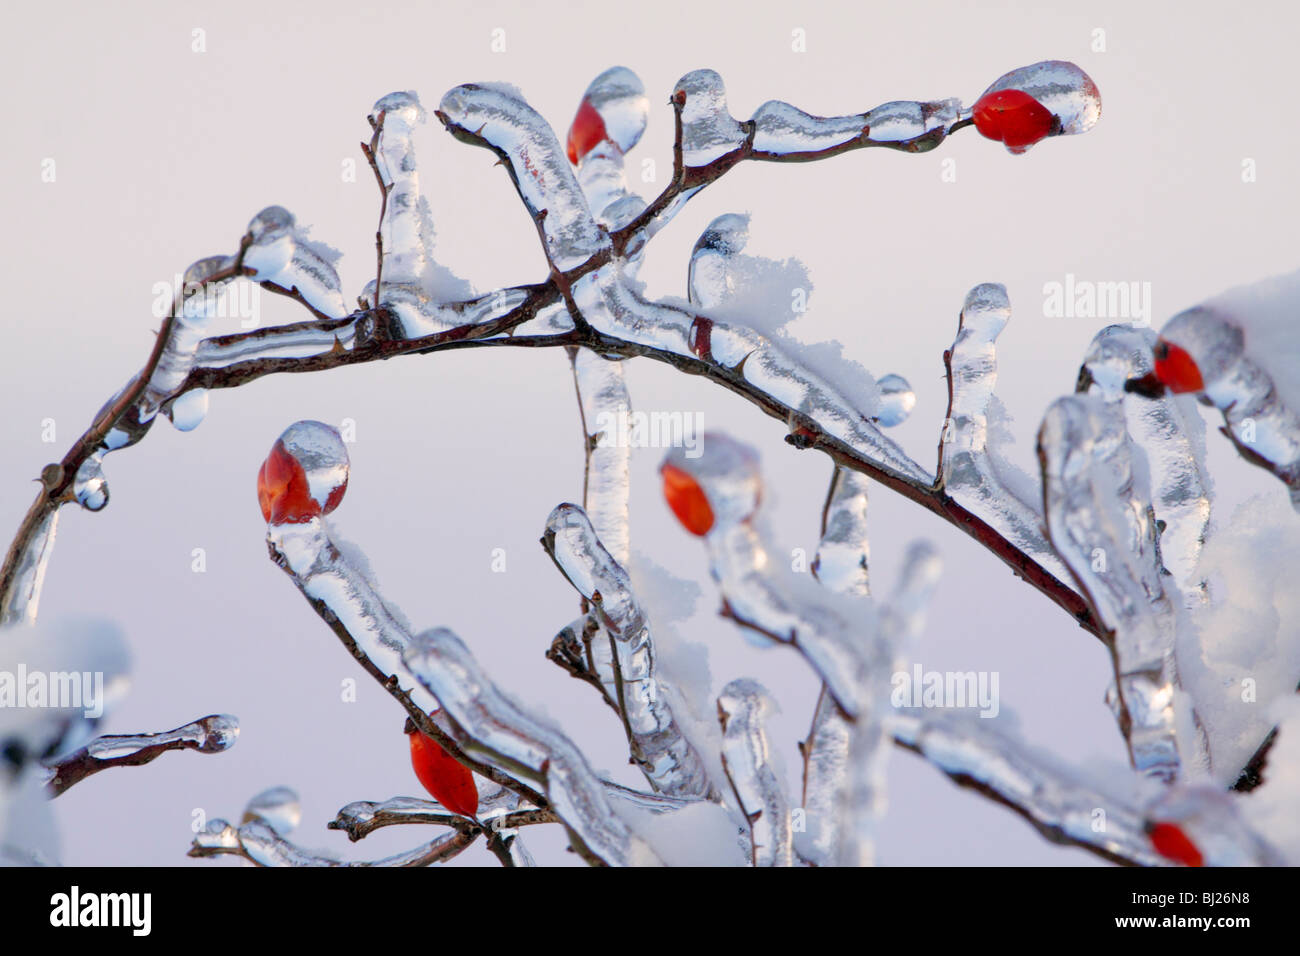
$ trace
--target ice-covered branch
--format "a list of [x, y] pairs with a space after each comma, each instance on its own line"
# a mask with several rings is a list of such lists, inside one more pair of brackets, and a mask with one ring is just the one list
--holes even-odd
[[549, 810], [529, 809], [516, 809], [519, 799], [517, 795], [503, 789], [494, 798], [485, 798], [480, 802], [478, 822], [448, 811], [435, 802], [407, 797], [396, 797], [382, 802], [356, 801], [340, 809], [336, 818], [327, 825], [328, 829], [346, 832], [350, 840], [355, 842], [382, 828], [398, 825], [440, 825], [464, 830], [511, 829], [532, 825], [559, 822]]
[[1178, 777], [1182, 765], [1204, 766], [1205, 754], [1200, 736], [1179, 740], [1179, 712], [1192, 727], [1191, 701], [1176, 688], [1175, 660], [1176, 614], [1163, 585], [1155, 519], [1145, 470], [1134, 466], [1134, 446], [1127, 432], [1123, 408], [1093, 395], [1072, 395], [1057, 400], [1047, 411], [1038, 438], [1048, 532], [1053, 543], [1109, 631], [1115, 674], [1114, 710], [1137, 771], [1168, 782]]
[[425, 688], [438, 699], [449, 718], [456, 743], [472, 756], [506, 773], [521, 775], [544, 788], [548, 805], [568, 830], [575, 849], [592, 863], [621, 866], [659, 863], [657, 856], [616, 811], [604, 786], [570, 738], [507, 698], [487, 676], [460, 639], [444, 628], [421, 633], [403, 655], [405, 664]]
[[83, 747], [49, 765], [54, 774], [48, 785], [52, 796], [58, 796], [85, 778], [106, 769], [123, 766], [139, 766], [149, 763], [167, 751], [192, 750], [206, 754], [221, 753], [231, 748], [238, 738], [239, 724], [235, 717], [227, 715], [210, 715], [170, 731], [129, 735], [107, 735], [96, 738]]
[[993, 722], [966, 712], [937, 709], [900, 709], [895, 716], [894, 729], [896, 743], [921, 754], [960, 785], [971, 787], [1020, 814], [1052, 842], [1076, 845], [1115, 863], [1151, 866], [1167, 862], [1153, 841], [1153, 830], [1158, 824], [1175, 825], [1194, 848], [1194, 864], [1234, 866], [1276, 863], [1276, 854], [1242, 821], [1239, 799], [1213, 788], [1180, 785], [1145, 798], [1130, 783], [1117, 778], [1104, 785], [996, 728]]
[[754, 866], [793, 866], [793, 842], [791, 809], [777, 770], [772, 763], [772, 755], [765, 728], [765, 722], [772, 708], [769, 696], [762, 686], [748, 678], [730, 681], [717, 700], [719, 722], [723, 732], [722, 760], [726, 773], [739, 807], [749, 822], [752, 838], [752, 861]]
[[1012, 315], [1005, 286], [988, 283], [976, 286], [968, 293], [961, 312], [956, 340], [944, 356], [949, 386], [949, 407], [939, 448], [938, 484], [950, 496], [998, 530], [1000, 534], [1060, 582], [1069, 582], [1068, 573], [1046, 539], [1041, 510], [1041, 491], [1034, 481], [1006, 459], [998, 443], [1007, 440], [1006, 413], [994, 392], [997, 376], [996, 340]]
[[1223, 431], [1246, 460], [1273, 473], [1288, 487], [1293, 507], [1300, 511], [1300, 374], [1300, 336], [1294, 319], [1300, 298], [1300, 271], [1231, 290], [1173, 317], [1165, 324], [1153, 349], [1152, 371], [1131, 380], [1126, 387], [1141, 394], [1156, 396], [1166, 391], [1196, 395], [1223, 413]]
[[190, 857], [203, 858], [227, 855], [237, 856], [261, 867], [417, 867], [449, 861], [473, 844], [482, 831], [477, 829], [453, 830], [415, 848], [374, 861], [344, 861], [312, 853], [297, 846], [278, 834], [272, 827], [257, 819], [236, 827], [221, 818], [211, 821], [202, 833], [196, 836], [188, 853]]
[[668, 693], [656, 672], [654, 648], [650, 625], [633, 592], [627, 572], [602, 544], [584, 511], [573, 504], [561, 504], [549, 516], [542, 542], [559, 569], [589, 604], [612, 643], [616, 698], [624, 720], [634, 760], [657, 791], [674, 796], [703, 799], [712, 796], [712, 787], [703, 762], [674, 719]]
[[689, 457], [681, 447], [671, 450], [661, 466], [666, 500], [688, 531], [703, 537], [709, 553], [711, 572], [722, 593], [725, 613], [758, 639], [759, 645], [788, 644], [799, 651], [822, 679], [839, 705], [851, 719], [860, 713], [868, 656], [860, 638], [869, 605], [846, 596], [838, 600], [806, 577], [790, 571], [784, 562], [772, 560], [769, 546], [756, 521], [762, 492], [756, 456], [751, 449], [721, 434], [708, 431], [702, 438], [699, 457]]
[[1126, 381], [1150, 374], [1156, 335], [1149, 329], [1113, 324], [1100, 331], [1093, 339], [1080, 371], [1077, 391], [1098, 395], [1109, 404], [1122, 407], [1126, 426], [1136, 452], [1144, 458], [1149, 472], [1154, 514], [1157, 521], [1161, 563], [1173, 577], [1186, 605], [1195, 607], [1206, 600], [1206, 588], [1197, 571], [1211, 515], [1211, 483], [1205, 464], [1205, 426], [1190, 397], [1167, 394], [1151, 399], [1125, 391]]

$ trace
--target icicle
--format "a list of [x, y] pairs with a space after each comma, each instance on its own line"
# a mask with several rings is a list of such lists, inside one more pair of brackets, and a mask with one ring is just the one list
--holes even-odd
[[37, 619], [40, 599], [51, 553], [55, 542], [59, 513], [57, 509], [50, 509], [41, 518], [34, 533], [30, 537], [26, 548], [17, 560], [13, 581], [0, 606], [0, 628], [17, 624], [33, 625]]
[[790, 571], [784, 561], [774, 560], [755, 520], [762, 489], [756, 458], [752, 450], [720, 433], [704, 434], [699, 458], [689, 458], [681, 448], [671, 450], [661, 467], [669, 503], [689, 530], [705, 537], [712, 574], [722, 591], [726, 610], [742, 627], [742, 632], [761, 646], [782, 643], [796, 647], [827, 685], [840, 706], [851, 718], [859, 714], [868, 658], [860, 636], [873, 625], [869, 603], [848, 597], [835, 601], [806, 576]]
[[874, 866], [876, 829], [884, 813], [887, 788], [886, 767], [890, 751], [890, 731], [895, 713], [891, 696], [893, 674], [902, 666], [903, 651], [919, 637], [942, 563], [936, 550], [928, 542], [918, 541], [909, 545], [896, 589], [880, 611], [879, 624], [868, 635], [867, 649], [871, 659], [863, 695], [869, 705], [857, 721], [848, 728], [848, 743], [841, 788], [837, 796], [839, 829], [836, 850], [840, 866]]
[[312, 309], [328, 317], [337, 318], [347, 314], [339, 279], [334, 264], [338, 255], [326, 245], [308, 240], [306, 230], [298, 226], [292, 214], [282, 207], [270, 206], [258, 213], [250, 222], [248, 229], [249, 244], [243, 256], [243, 266], [254, 271], [253, 281], [268, 282], [287, 290], [296, 290]]
[[[799, 745], [804, 758], [803, 795], [806, 829], [796, 834], [796, 847], [801, 858], [817, 866], [832, 865], [846, 777], [851, 724], [837, 705], [825, 684], [818, 697], [808, 738]], [[824, 587], [833, 592], [866, 597], [869, 593], [867, 519], [867, 479], [861, 475], [838, 467], [834, 470], [822, 520], [822, 536], [811, 570]]]
[[836, 466], [822, 517], [822, 533], [812, 572], [823, 585], [833, 592], [862, 596], [870, 594], [868, 569], [869, 547], [866, 524], [869, 480], [859, 473]]
[[630, 410], [630, 401], [624, 379], [624, 363], [606, 360], [588, 349], [575, 349], [570, 356], [585, 434], [587, 450], [584, 489], [584, 506], [603, 545], [618, 563], [626, 566], [630, 558], [628, 505], [630, 449], [627, 442], [621, 440]]
[[997, 378], [996, 339], [1011, 317], [1010, 305], [1004, 286], [988, 283], [976, 286], [968, 293], [960, 316], [957, 336], [949, 353], [951, 403], [940, 446], [939, 483], [953, 499], [997, 530], [1000, 534], [1064, 584], [1072, 579], [1043, 534], [1041, 509], [1034, 502], [1041, 494], [1035, 481], [1008, 462], [996, 446], [997, 428], [1005, 414], [994, 393]]
[[569, 131], [567, 151], [570, 161], [576, 165], [578, 180], [598, 221], [611, 231], [619, 229], [630, 222], [645, 209], [645, 201], [628, 190], [624, 167], [624, 155], [639, 141], [647, 122], [649, 105], [642, 83], [635, 73], [623, 67], [614, 67], [600, 74], [587, 89]]
[[741, 810], [749, 821], [752, 834], [752, 859], [755, 866], [793, 866], [792, 825], [790, 807], [772, 758], [764, 724], [772, 709], [772, 703], [765, 689], [753, 680], [739, 679], [728, 683], [718, 699], [718, 714], [723, 733], [722, 756], [723, 764]]
[[454, 88], [441, 99], [440, 118], [462, 136], [486, 143], [509, 163], [522, 199], [544, 234], [548, 259], [561, 271], [574, 268], [611, 246], [608, 236], [595, 222], [569, 163], [550, 126], [523, 99], [517, 91], [503, 87], [469, 84]]
[[602, 545], [585, 513], [575, 505], [561, 504], [549, 516], [542, 542], [566, 578], [591, 604], [599, 622], [613, 640], [615, 651], [616, 694], [629, 732], [634, 757], [656, 790], [669, 795], [703, 799], [711, 797], [712, 789], [704, 764], [674, 719], [662, 678], [656, 675], [654, 647], [649, 624], [637, 600], [626, 571]]
[[1199, 764], [1198, 741], [1178, 741], [1174, 677], [1175, 613], [1163, 587], [1155, 525], [1145, 473], [1133, 468], [1132, 443], [1126, 432], [1122, 408], [1106, 404], [1100, 397], [1075, 395], [1061, 398], [1050, 406], [1040, 429], [1038, 443], [1045, 493], [1047, 525], [1054, 548], [1065, 560], [1105, 627], [1114, 633], [1112, 644], [1119, 698], [1117, 715], [1137, 771], [1170, 782], [1180, 774], [1180, 758]]
[[1205, 583], [1197, 573], [1211, 512], [1211, 483], [1205, 464], [1204, 424], [1190, 397], [1169, 394], [1151, 399], [1125, 392], [1125, 382], [1152, 372], [1152, 350], [1156, 337], [1152, 330], [1114, 324], [1096, 334], [1081, 367], [1078, 390], [1100, 396], [1105, 402], [1123, 406], [1128, 431], [1137, 449], [1143, 453], [1149, 469], [1163, 565], [1171, 573], [1188, 606], [1200, 605], [1206, 598]]
[[506, 772], [521, 773], [542, 784], [557, 816], [564, 822], [580, 853], [610, 865], [645, 865], [659, 862], [651, 849], [631, 831], [611, 805], [604, 787], [575, 745], [561, 731], [533, 716], [500, 692], [457, 636], [444, 628], [423, 632], [403, 655], [406, 665], [428, 692], [438, 699], [451, 721], [454, 738], [466, 752]]

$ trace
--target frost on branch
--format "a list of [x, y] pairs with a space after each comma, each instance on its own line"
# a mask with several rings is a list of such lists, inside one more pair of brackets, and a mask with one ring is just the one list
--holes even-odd
[[1137, 771], [1167, 782], [1177, 778], [1184, 763], [1203, 768], [1206, 759], [1199, 734], [1191, 731], [1190, 701], [1177, 690], [1175, 666], [1176, 612], [1164, 588], [1155, 521], [1146, 474], [1134, 465], [1134, 448], [1126, 430], [1123, 408], [1095, 396], [1078, 395], [1061, 398], [1050, 406], [1039, 431], [1038, 446], [1043, 478], [1046, 517], [1051, 540], [1109, 632], [1116, 679], [1114, 710]]
[[574, 505], [561, 504], [549, 516], [542, 542], [563, 574], [587, 601], [614, 646], [615, 697], [625, 721], [633, 756], [658, 793], [700, 799], [712, 797], [712, 788], [703, 761], [675, 722], [663, 680], [656, 675], [654, 647], [648, 621], [633, 592], [628, 574], [602, 545], [583, 510]]
[[1046, 538], [1036, 482], [1009, 461], [1000, 446], [1008, 441], [1007, 414], [994, 392], [997, 376], [996, 339], [1010, 319], [1011, 309], [1005, 286], [988, 283], [974, 287], [967, 295], [960, 317], [957, 337], [945, 357], [949, 370], [950, 404], [940, 447], [939, 483], [952, 498], [986, 522], [1063, 583], [1070, 577]]
[[1157, 337], [1151, 330], [1113, 324], [1100, 331], [1093, 339], [1080, 370], [1078, 391], [1100, 396], [1109, 406], [1122, 407], [1127, 430], [1149, 471], [1154, 513], [1159, 531], [1160, 556], [1163, 564], [1173, 577], [1186, 605], [1195, 606], [1205, 601], [1205, 582], [1197, 571], [1210, 520], [1212, 486], [1205, 464], [1204, 424], [1191, 398], [1168, 393], [1152, 400], [1125, 391], [1125, 382], [1152, 372], [1152, 348]]

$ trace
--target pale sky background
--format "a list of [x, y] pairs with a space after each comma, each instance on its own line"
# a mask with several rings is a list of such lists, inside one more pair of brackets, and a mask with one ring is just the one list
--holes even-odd
[[[590, 78], [618, 63], [639, 73], [653, 103], [648, 130], [630, 163], [654, 156], [662, 182], [670, 167], [672, 84], [691, 68], [718, 69], [739, 119], [772, 97], [824, 115], [863, 111], [891, 99], [974, 98], [1003, 71], [1044, 59], [1072, 59], [1091, 74], [1103, 94], [1103, 118], [1090, 134], [1045, 142], [1019, 158], [968, 129], [929, 155], [861, 151], [814, 166], [744, 165], [701, 194], [653, 244], [642, 272], [653, 294], [684, 294], [688, 251], [707, 222], [723, 212], [752, 212], [752, 252], [803, 259], [816, 288], [794, 331], [806, 341], [834, 339], [875, 374], [901, 373], [917, 388], [917, 409], [896, 435], [929, 468], [946, 401], [941, 362], [967, 289], [983, 280], [1006, 283], [1015, 312], [1000, 344], [999, 394], [1016, 417], [1017, 457], [1028, 468], [1042, 410], [1073, 386], [1084, 347], [1106, 320], [1044, 318], [1042, 286], [1072, 273], [1082, 280], [1151, 282], [1155, 323], [1231, 285], [1296, 268], [1294, 163], [1300, 136], [1287, 108], [1298, 14], [1286, 5], [1179, 3], [728, 4], [664, 2], [615, 8], [595, 3], [221, 4], [16, 5], [0, 41], [0, 97], [11, 132], [0, 159], [4, 270], [10, 290], [0, 367], [0, 531], [7, 539], [29, 504], [40, 467], [61, 457], [96, 410], [145, 360], [153, 338], [152, 288], [202, 256], [233, 251], [252, 214], [280, 203], [344, 254], [340, 269], [349, 302], [372, 274], [377, 191], [357, 149], [372, 102], [392, 90], [416, 89], [428, 109], [459, 82], [514, 82], [562, 135]], [[597, 765], [632, 783], [620, 729], [591, 693], [542, 657], [553, 635], [576, 614], [576, 598], [536, 543], [551, 507], [582, 495], [576, 403], [562, 350], [453, 352], [307, 376], [279, 376], [213, 395], [208, 421], [188, 435], [160, 422], [143, 443], [105, 460], [113, 501], [98, 515], [65, 509], [41, 607], [46, 617], [88, 612], [120, 622], [136, 656], [133, 691], [104, 732], [163, 730], [216, 711], [240, 717], [241, 741], [226, 755], [171, 754], [146, 768], [108, 771], [56, 802], [68, 864], [185, 864], [193, 810], [236, 819], [255, 792], [284, 783], [304, 796], [299, 843], [374, 858], [428, 838], [423, 830], [395, 828], [354, 846], [324, 825], [348, 801], [422, 794], [409, 768], [400, 708], [359, 670], [267, 556], [253, 476], [277, 434], [298, 418], [357, 421], [351, 488], [333, 526], [367, 552], [386, 595], [421, 628], [444, 624], [460, 634], [502, 686], [561, 721]], [[1123, 760], [1122, 742], [1102, 699], [1110, 664], [1100, 644], [963, 535], [881, 488], [871, 500], [873, 581], [887, 589], [908, 540], [925, 535], [940, 545], [947, 567], [915, 658], [928, 669], [999, 671], [1003, 712], [1014, 711], [1027, 737], [1071, 761]], [[433, 120], [419, 138], [422, 177], [438, 231], [439, 261], [483, 291], [545, 276], [535, 232], [492, 154], [456, 143]], [[1011, 814], [955, 787], [920, 759], [895, 754], [880, 856], [891, 864], [1093, 864], [1090, 854], [1051, 846]], [[661, 449], [634, 455], [633, 547], [704, 588], [687, 636], [706, 647], [714, 692], [738, 675], [764, 681], [784, 708], [770, 729], [798, 794], [796, 740], [806, 732], [817, 683], [789, 652], [752, 650], [721, 620], [700, 545], [677, 527], [660, 500], [655, 473]], [[781, 545], [814, 550], [829, 463], [783, 445], [781, 426], [731, 394], [643, 359], [627, 369], [636, 409], [692, 412], [761, 450]], [[1246, 492], [1281, 490], [1210, 437], [1223, 518]], [[541, 862], [574, 862], [557, 827], [531, 829], [528, 843]], [[293, 304], [263, 297], [265, 322], [298, 320]], [[340, 681], [358, 678], [359, 701], [340, 702]], [[191, 573], [191, 550], [206, 549], [207, 573]], [[508, 572], [491, 572], [492, 549], [506, 548]], [[56, 421], [57, 443], [41, 443], [45, 418]], [[943, 160], [955, 159], [956, 183], [940, 180]], [[806, 53], [792, 51], [792, 30], [806, 30]], [[495, 28], [505, 30], [506, 52], [490, 51]], [[1246, 158], [1256, 160], [1257, 182], [1241, 181]], [[44, 159], [55, 160], [56, 182], [41, 182]], [[355, 183], [340, 175], [347, 158], [360, 165]], [[192, 52], [193, 30], [205, 30], [206, 52]], [[493, 862], [476, 848], [457, 864]]]

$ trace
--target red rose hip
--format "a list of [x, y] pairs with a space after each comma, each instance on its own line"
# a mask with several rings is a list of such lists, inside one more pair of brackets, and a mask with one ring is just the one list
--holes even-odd
[[471, 771], [448, 754], [435, 740], [416, 728], [409, 720], [407, 726], [412, 767], [421, 784], [438, 803], [455, 813], [472, 819], [476, 818], [478, 807], [478, 791]]
[[1002, 142], [1014, 153], [1020, 153], [1051, 134], [1054, 126], [1054, 115], [1033, 97], [1021, 90], [1005, 89], [985, 94], [973, 106], [973, 120], [978, 131], [987, 138]]

